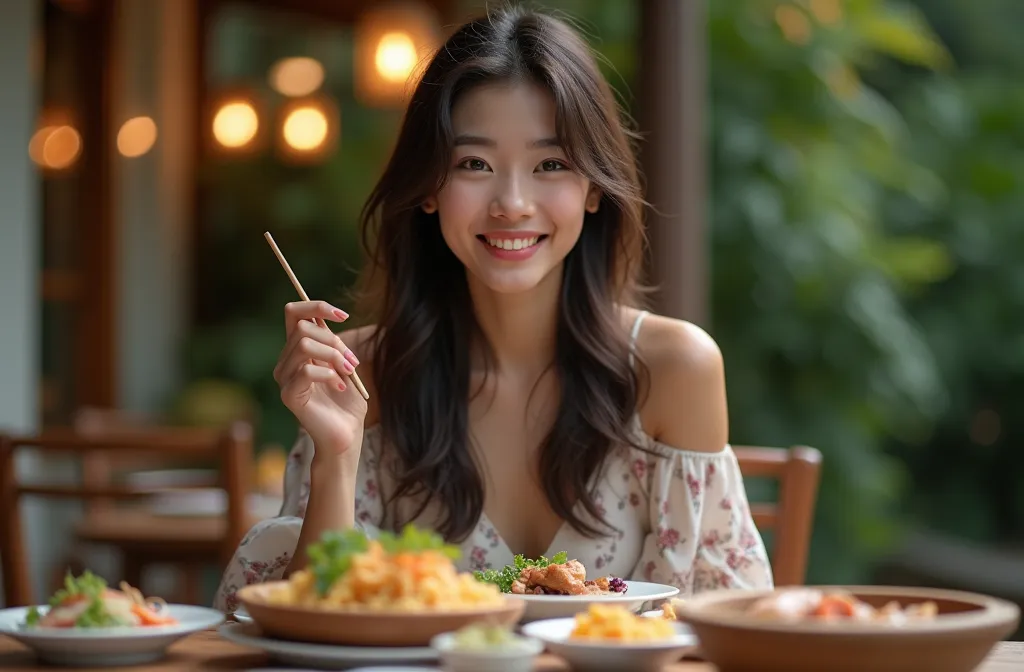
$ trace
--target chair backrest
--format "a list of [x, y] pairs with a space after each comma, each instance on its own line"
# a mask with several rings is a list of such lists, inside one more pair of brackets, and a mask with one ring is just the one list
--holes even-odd
[[[180, 427], [167, 425], [159, 416], [113, 408], [90, 407], [81, 407], [73, 416], [72, 430], [83, 437], [92, 437], [98, 441], [135, 436], [140, 439], [148, 435], [159, 435], [181, 431]], [[83, 452], [80, 457], [82, 486], [98, 487], [107, 485], [122, 472], [167, 468], [178, 462], [196, 458], [193, 454], [142, 453], [113, 453], [109, 451], [99, 450]], [[96, 498], [84, 502], [85, 513], [90, 514], [109, 512], [115, 503], [108, 498]], [[211, 443], [219, 438], [220, 430], [191, 428], [187, 435], [199, 441], [204, 431]], [[196, 486], [217, 487], [217, 482], [212, 480]]]
[[247, 502], [253, 457], [252, 427], [247, 423], [237, 422], [221, 432], [204, 429], [142, 429], [107, 435], [96, 433], [83, 434], [70, 429], [48, 430], [33, 436], [12, 436], [0, 434], [0, 563], [7, 606], [27, 605], [32, 598], [21, 526], [20, 497], [27, 496], [81, 500], [86, 503], [97, 500], [125, 500], [150, 495], [153, 491], [108, 482], [67, 484], [37, 483], [20, 483], [17, 477], [15, 456], [21, 450], [32, 450], [43, 454], [64, 453], [79, 458], [100, 455], [149, 455], [216, 459], [220, 464], [220, 486], [225, 490], [227, 503], [226, 530], [223, 541], [226, 560], [244, 535], [248, 521]]
[[776, 503], [751, 503], [751, 509], [755, 524], [762, 530], [771, 530], [773, 536], [771, 557], [774, 579], [777, 586], [804, 585], [822, 460], [821, 452], [811, 447], [799, 446], [788, 449], [745, 446], [733, 446], [744, 478], [767, 478], [778, 482], [778, 497]]

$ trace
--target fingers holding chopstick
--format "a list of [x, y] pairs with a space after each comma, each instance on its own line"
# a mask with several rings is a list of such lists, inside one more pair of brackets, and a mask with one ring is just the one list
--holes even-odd
[[345, 312], [324, 301], [299, 301], [287, 303], [284, 308], [286, 333], [289, 337], [297, 325], [305, 321], [314, 321], [318, 318], [325, 321], [344, 322], [350, 316]]
[[[268, 230], [264, 236], [285, 271], [304, 304], [316, 304], [311, 307], [307, 306], [293, 305], [285, 310], [288, 324], [297, 323], [293, 318], [297, 312], [300, 316], [305, 311], [319, 312], [321, 316], [311, 315], [312, 319], [321, 327], [326, 327], [324, 320], [329, 319], [333, 321], [343, 321], [348, 318], [348, 314], [323, 302], [311, 302], [291, 268]], [[351, 376], [356, 388], [364, 400], [369, 400], [369, 395], [357, 372], [353, 372]], [[310, 319], [310, 317], [304, 317], [303, 319]]]
[[279, 384], [283, 384], [292, 377], [306, 364], [311, 362], [322, 367], [330, 367], [341, 376], [352, 376], [360, 361], [337, 335], [326, 328], [318, 326], [306, 319], [299, 319], [293, 326], [274, 371], [274, 378]]

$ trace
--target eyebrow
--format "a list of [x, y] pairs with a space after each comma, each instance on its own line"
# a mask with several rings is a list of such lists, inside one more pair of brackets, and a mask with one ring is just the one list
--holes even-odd
[[[474, 146], [497, 147], [497, 142], [493, 139], [481, 136], [461, 134], [455, 137], [454, 142], [454, 146]], [[549, 137], [529, 142], [527, 147], [534, 148], [561, 147], [560, 143], [558, 139], [554, 137]]]

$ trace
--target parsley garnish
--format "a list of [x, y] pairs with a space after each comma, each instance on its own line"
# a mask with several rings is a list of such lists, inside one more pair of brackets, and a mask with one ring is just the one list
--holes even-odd
[[101, 577], [95, 575], [87, 569], [80, 577], [76, 578], [69, 572], [65, 575], [64, 587], [56, 592], [49, 601], [51, 607], [58, 606], [70, 598], [82, 595], [92, 599], [100, 598], [107, 587], [106, 581]]
[[89, 605], [78, 617], [75, 622], [75, 626], [84, 628], [99, 627], [110, 627], [129, 624], [125, 621], [114, 617], [106, 608], [104, 601], [98, 596], [90, 599]]
[[366, 551], [368, 543], [364, 534], [357, 530], [347, 530], [345, 531], [328, 531], [323, 534], [320, 542], [308, 545], [307, 553], [310, 563], [310, 569], [316, 581], [316, 590], [321, 597], [325, 596], [331, 587], [350, 567], [352, 555]]
[[513, 565], [507, 565], [500, 570], [475, 571], [474, 576], [478, 581], [496, 584], [503, 593], [509, 593], [513, 582], [518, 578], [524, 568], [530, 567], [543, 568], [553, 564], [564, 564], [567, 560], [567, 555], [565, 551], [555, 554], [551, 559], [541, 555], [538, 559], [527, 560], [522, 554], [515, 555]]
[[[310, 563], [310, 570], [315, 579], [317, 592], [321, 597], [325, 596], [335, 582], [341, 578], [350, 568], [353, 555], [364, 552], [368, 549], [369, 541], [364, 533], [354, 529], [342, 531], [328, 531], [323, 534], [320, 541], [308, 546], [307, 553]], [[454, 560], [460, 556], [459, 549], [444, 542], [443, 538], [428, 530], [419, 530], [411, 525], [407, 525], [398, 536], [389, 532], [382, 532], [377, 539], [384, 551], [390, 555], [428, 551], [437, 551]]]
[[[75, 622], [75, 627], [108, 627], [126, 624], [121, 620], [116, 618], [109, 613], [103, 599], [107, 584], [104, 579], [86, 570], [81, 576], [76, 578], [69, 572], [65, 575], [64, 587], [55, 592], [49, 601], [50, 609], [57, 608], [72, 598], [84, 597], [88, 604], [86, 608], [78, 617]], [[26, 614], [25, 627], [37, 626], [41, 618], [38, 608], [32, 606]]]

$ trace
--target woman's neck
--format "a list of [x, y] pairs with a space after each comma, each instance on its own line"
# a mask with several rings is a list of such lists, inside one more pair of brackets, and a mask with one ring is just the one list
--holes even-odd
[[[467, 280], [477, 322], [487, 345], [491, 349], [499, 375], [513, 374], [518, 378], [521, 374], [535, 379], [554, 361], [555, 353], [562, 271], [561, 267], [552, 272], [530, 291], [512, 294], [494, 292], [470, 275]], [[483, 357], [480, 347], [473, 347], [473, 369], [482, 368]]]

